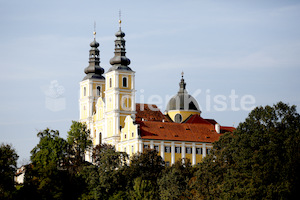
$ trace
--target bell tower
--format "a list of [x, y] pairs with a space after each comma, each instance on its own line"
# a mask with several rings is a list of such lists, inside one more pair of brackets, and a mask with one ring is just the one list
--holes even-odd
[[104, 98], [105, 92], [104, 94], [105, 88], [105, 79], [103, 75], [104, 69], [100, 65], [100, 52], [98, 48], [100, 44], [96, 40], [96, 32], [94, 32], [94, 40], [90, 44], [91, 48], [89, 52], [89, 65], [84, 70], [86, 75], [80, 83], [80, 98], [79, 102], [80, 106], [80, 121], [86, 123], [89, 129], [90, 127], [91, 129], [93, 121], [92, 116], [96, 112], [95, 107], [98, 98], [100, 97]]
[[106, 104], [105, 113], [106, 133], [103, 138], [103, 142], [106, 142], [111, 144], [116, 145], [119, 140], [121, 130], [124, 126], [126, 116], [131, 115], [134, 119], [135, 113], [135, 72], [129, 67], [130, 61], [126, 56], [125, 42], [125, 34], [121, 28], [121, 20], [119, 20], [119, 29], [116, 35], [114, 57], [110, 59], [111, 68], [105, 73], [106, 78], [105, 102]]

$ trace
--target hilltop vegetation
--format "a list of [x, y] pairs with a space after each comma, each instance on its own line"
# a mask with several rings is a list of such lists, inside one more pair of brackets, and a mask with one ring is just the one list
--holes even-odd
[[[125, 152], [117, 152], [113, 146], [105, 144], [99, 145], [92, 148], [92, 142], [85, 124], [73, 122], [66, 140], [60, 137], [58, 131], [46, 129], [37, 134], [40, 140], [36, 147], [31, 151], [31, 164], [27, 166], [25, 181], [22, 186], [14, 187], [12, 179], [16, 168], [17, 155], [11, 146], [2, 144], [0, 150], [0, 199], [149, 199], [261, 199], [291, 199], [299, 195], [300, 178], [300, 117], [295, 107], [280, 102], [273, 106], [257, 107], [249, 115], [244, 122], [240, 124], [233, 133], [226, 133], [215, 143], [210, 155], [206, 157], [200, 165], [192, 166], [189, 160], [178, 160], [172, 167], [165, 167], [162, 159], [155, 150], [147, 150], [143, 153], [137, 154], [129, 158]], [[87, 150], [91, 150], [94, 164], [85, 162], [84, 154]]]

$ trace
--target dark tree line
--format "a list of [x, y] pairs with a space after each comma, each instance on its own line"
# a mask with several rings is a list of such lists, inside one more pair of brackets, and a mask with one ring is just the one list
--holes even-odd
[[[300, 124], [300, 117], [295, 107], [280, 102], [273, 106], [257, 107], [249, 115], [244, 122], [240, 124], [233, 133], [227, 133], [220, 137], [219, 141], [215, 142], [211, 154], [206, 157], [199, 166], [191, 166], [190, 160], [178, 160], [172, 167], [166, 167], [162, 159], [155, 150], [147, 150], [143, 153], [133, 155], [130, 159], [126, 153], [116, 151], [113, 146], [106, 144], [99, 145], [92, 148], [92, 142], [85, 124], [73, 122], [66, 140], [60, 137], [58, 131], [46, 129], [38, 133], [40, 141], [31, 152], [31, 164], [27, 166], [24, 185], [15, 186], [13, 182], [13, 175], [16, 169], [16, 161], [18, 157], [11, 145], [1, 145], [0, 153], [0, 199], [128, 199], [244, 199], [293, 199], [299, 195], [300, 181], [300, 136], [299, 132]], [[84, 156], [86, 151], [92, 151], [93, 164], [85, 161]]]

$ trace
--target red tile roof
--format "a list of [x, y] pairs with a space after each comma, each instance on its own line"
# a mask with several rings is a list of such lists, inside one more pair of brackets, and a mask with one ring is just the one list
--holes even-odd
[[166, 121], [171, 121], [166, 117], [164, 116], [156, 105], [152, 104], [141, 104], [137, 103], [136, 106], [136, 119], [137, 123], [139, 121], [145, 120], [146, 121], [158, 121], [162, 122], [163, 120]]
[[205, 119], [205, 120], [214, 125], [218, 123], [213, 119]]
[[236, 128], [234, 127], [224, 126], [220, 126], [220, 129], [221, 133], [229, 132], [233, 132]]
[[[163, 115], [157, 106], [153, 104], [136, 104], [136, 123], [140, 125], [140, 131], [142, 140], [143, 139], [161, 140], [178, 141], [203, 142], [211, 143], [218, 140], [221, 134], [219, 134], [215, 131], [215, 127], [216, 121], [211, 119], [204, 119], [198, 115], [192, 115], [183, 123], [175, 123], [170, 120], [167, 116]], [[233, 127], [220, 126], [221, 133], [230, 131], [231, 133], [235, 128]]]
[[202, 142], [206, 142], [210, 143], [218, 140], [221, 134], [216, 133], [214, 129], [214, 125], [209, 124], [185, 123], [162, 122], [146, 121], [142, 121], [137, 124], [140, 124], [140, 128], [141, 138], [144, 139], [162, 140], [181, 141]]
[[201, 116], [197, 115], [192, 115], [183, 123], [193, 123], [193, 124], [195, 123], [200, 124], [198, 123], [203, 124], [211, 124], [210, 122], [205, 119], [204, 120]]

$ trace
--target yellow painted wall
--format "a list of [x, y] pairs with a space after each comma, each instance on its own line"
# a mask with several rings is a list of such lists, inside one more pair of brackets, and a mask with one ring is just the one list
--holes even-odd
[[192, 162], [192, 154], [187, 154], [186, 152], [185, 157], [185, 158], [190, 159], [190, 162]]
[[[120, 116], [120, 127], [121, 125], [123, 129], [124, 128], [125, 122], [125, 120], [126, 116]], [[126, 129], [126, 131], [127, 131], [127, 130]]]
[[196, 164], [199, 163], [203, 162], [202, 161], [202, 155], [200, 154], [196, 154]]
[[171, 166], [171, 153], [165, 153], [165, 157], [164, 160], [165, 162], [169, 161]]
[[175, 153], [175, 162], [179, 160], [180, 159], [181, 161], [182, 155], [181, 157], [181, 153]]
[[200, 115], [200, 113], [195, 111], [182, 111], [176, 110], [178, 111], [169, 111], [168, 114], [170, 118], [174, 121], [175, 121], [174, 118], [177, 113], [181, 114], [182, 116], [182, 121], [186, 120], [190, 115], [194, 115], [196, 114]]
[[126, 94], [120, 94], [119, 98], [120, 98], [119, 102], [119, 106], [121, 111], [131, 111], [131, 109], [132, 97], [130, 93]]

